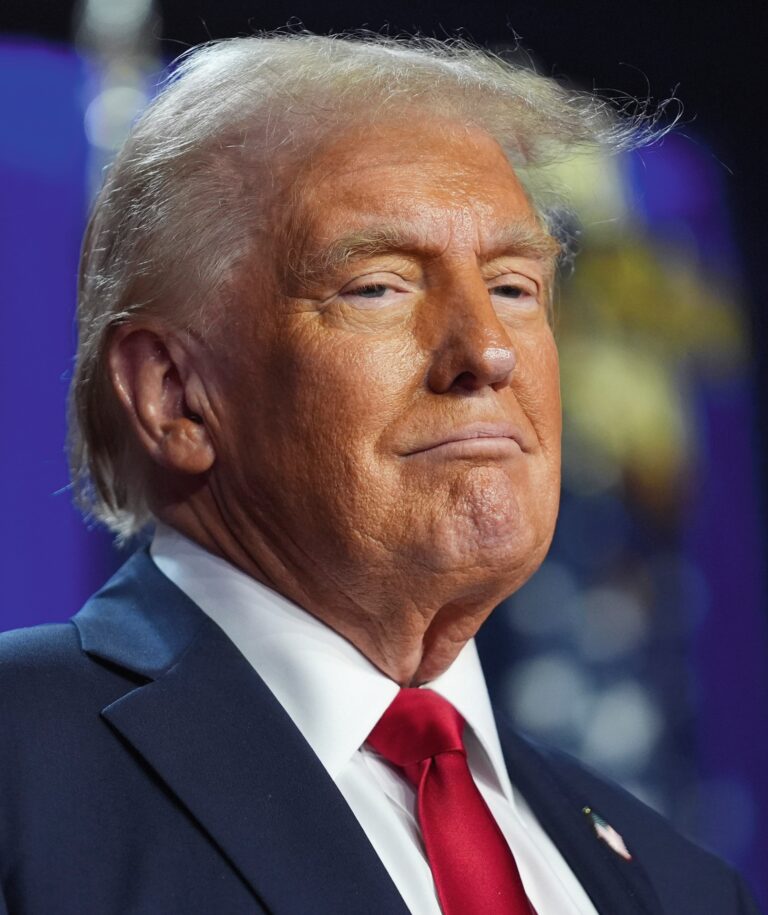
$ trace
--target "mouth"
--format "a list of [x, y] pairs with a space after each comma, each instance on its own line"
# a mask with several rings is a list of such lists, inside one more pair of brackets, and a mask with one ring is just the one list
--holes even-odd
[[519, 429], [510, 423], [482, 422], [469, 424], [425, 440], [404, 453], [408, 457], [421, 456], [439, 458], [477, 458], [481, 457], [500, 458], [518, 455], [526, 451]]

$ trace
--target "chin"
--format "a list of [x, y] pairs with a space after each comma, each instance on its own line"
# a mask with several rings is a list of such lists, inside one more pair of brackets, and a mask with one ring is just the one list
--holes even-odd
[[553, 535], [557, 505], [556, 500], [532, 498], [533, 494], [494, 479], [486, 479], [479, 480], [452, 505], [444, 506], [439, 518], [433, 522], [428, 550], [431, 556], [430, 566], [443, 573], [462, 572], [468, 580], [475, 579], [478, 586], [495, 580], [508, 594], [522, 585], [536, 570], [544, 559]]

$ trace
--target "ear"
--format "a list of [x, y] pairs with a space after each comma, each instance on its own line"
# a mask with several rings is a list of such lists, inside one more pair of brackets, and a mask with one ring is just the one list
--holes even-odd
[[131, 325], [118, 326], [113, 334], [108, 353], [108, 362], [112, 383], [140, 443], [151, 458], [161, 466], [189, 475], [198, 475], [210, 470], [215, 460], [215, 452], [205, 419], [207, 402], [203, 394], [204, 388], [195, 368], [191, 355], [177, 338], [161, 329]]

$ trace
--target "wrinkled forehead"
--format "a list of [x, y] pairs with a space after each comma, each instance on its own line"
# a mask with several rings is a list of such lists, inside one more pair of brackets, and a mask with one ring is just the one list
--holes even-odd
[[517, 229], [544, 250], [554, 244], [539, 223], [526, 191], [496, 140], [478, 128], [459, 123], [422, 118], [417, 121], [372, 122], [343, 131], [316, 148], [292, 177], [290, 188], [290, 205], [284, 209], [285, 229], [292, 251], [332, 245], [340, 238], [379, 231], [380, 227], [427, 247], [445, 248], [452, 244], [482, 247], [495, 244], [497, 235], [507, 237]]

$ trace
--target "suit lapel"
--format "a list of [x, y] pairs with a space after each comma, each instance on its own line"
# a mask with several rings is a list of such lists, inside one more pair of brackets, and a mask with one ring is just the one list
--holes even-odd
[[75, 619], [86, 652], [135, 671], [150, 680], [103, 709], [102, 716], [138, 752], [174, 794], [270, 911], [280, 915], [305, 913], [407, 915], [405, 905], [343, 797], [287, 714], [224, 633], [160, 573], [146, 554], [138, 554]]
[[625, 860], [596, 835], [592, 822], [582, 811], [591, 804], [589, 798], [579, 796], [554, 770], [550, 762], [527, 742], [511, 731], [500, 729], [504, 753], [511, 779], [559, 850], [601, 915], [661, 915], [662, 909], [657, 896], [640, 862], [635, 859]]
[[[274, 915], [360, 915], [407, 915], [406, 907], [341, 794], [287, 714], [224, 633], [158, 570], [145, 551], [139, 551], [75, 618], [85, 652], [137, 674], [140, 685], [101, 711], [104, 718], [142, 756], [264, 904]], [[500, 729], [506, 760], [512, 779], [602, 915], [660, 915], [660, 904], [638, 861], [626, 862], [595, 836], [593, 826], [581, 810], [591, 802], [566, 786], [544, 756], [515, 734]]]

